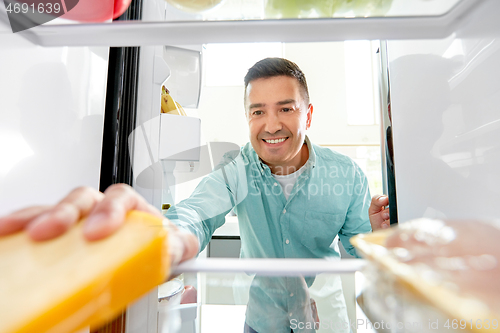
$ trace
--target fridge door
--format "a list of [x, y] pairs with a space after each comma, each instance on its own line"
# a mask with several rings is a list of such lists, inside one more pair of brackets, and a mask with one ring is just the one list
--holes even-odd
[[482, 7], [479, 15], [458, 31], [447, 38], [436, 40], [388, 41], [388, 63], [390, 78], [394, 149], [399, 221], [403, 222], [418, 217], [469, 219], [474, 218], [497, 219], [500, 212], [496, 203], [500, 198], [500, 174], [497, 166], [500, 161], [500, 148], [499, 113], [496, 106], [500, 101], [499, 63], [500, 59], [499, 44], [500, 29], [483, 30], [481, 21], [489, 21], [492, 16], [491, 11], [498, 10], [498, 3], [489, 2]]

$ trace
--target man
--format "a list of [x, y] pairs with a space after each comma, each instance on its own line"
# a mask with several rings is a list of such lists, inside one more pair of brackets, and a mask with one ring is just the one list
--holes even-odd
[[[172, 207], [165, 216], [173, 222], [197, 235], [201, 250], [207, 245], [213, 232], [225, 222], [225, 215], [233, 209], [238, 216], [242, 243], [242, 256], [247, 257], [282, 258], [295, 257], [313, 258], [318, 257], [339, 256], [330, 246], [337, 233], [348, 252], [354, 252], [348, 240], [351, 236], [372, 231], [368, 217], [369, 193], [366, 178], [357, 165], [350, 158], [312, 144], [306, 136], [306, 130], [311, 126], [313, 107], [309, 102], [307, 85], [304, 75], [294, 63], [284, 59], [273, 58], [260, 61], [251, 68], [245, 78], [245, 106], [251, 141], [239, 151], [227, 154], [224, 162], [213, 172], [203, 179], [190, 198]], [[256, 248], [255, 243], [274, 244], [268, 248]], [[273, 246], [278, 242], [280, 246]]]
[[[190, 198], [170, 208], [166, 216], [181, 228], [174, 228], [170, 238], [174, 264], [193, 256], [207, 245], [214, 231], [224, 223], [226, 214], [233, 209], [238, 215], [242, 245], [242, 256], [262, 258], [318, 258], [339, 256], [334, 244], [337, 234], [347, 250], [354, 253], [348, 239], [357, 234], [389, 226], [386, 196], [373, 197], [369, 208], [369, 193], [366, 178], [357, 165], [347, 157], [312, 144], [305, 134], [312, 121], [313, 107], [310, 103], [305, 77], [297, 65], [285, 59], [273, 58], [260, 61], [251, 68], [245, 78], [245, 110], [250, 132], [250, 142], [238, 152], [226, 155], [226, 160], [213, 172], [202, 180]], [[134, 208], [158, 215], [158, 210], [151, 206], [130, 188], [124, 185], [115, 185], [102, 193], [89, 189], [76, 189], [54, 207], [31, 207], [0, 219], [0, 235], [17, 231], [25, 228], [34, 240], [50, 239], [63, 233], [81, 217], [88, 216], [84, 231], [89, 240], [99, 239], [113, 233], [120, 225], [126, 212]], [[266, 331], [270, 318], [260, 322], [259, 301], [266, 300], [274, 303], [274, 307], [288, 315], [288, 301], [268, 292], [273, 290], [280, 294], [285, 290], [295, 290], [305, 298], [312, 279], [285, 281], [281, 280], [258, 280], [261, 285], [251, 290], [246, 331]], [[302, 314], [311, 315], [309, 302]], [[197, 237], [182, 231], [187, 228]]]
[[[204, 178], [189, 198], [169, 209], [166, 215], [174, 224], [191, 231], [197, 236], [201, 250], [208, 244], [214, 231], [224, 223], [226, 214], [232, 210], [238, 215], [241, 241], [241, 256], [249, 258], [311, 258], [340, 257], [334, 241], [338, 235], [345, 249], [355, 256], [354, 250], [348, 239], [355, 235], [372, 231], [368, 211], [370, 200], [367, 180], [360, 168], [348, 157], [312, 144], [305, 134], [311, 125], [313, 108], [309, 101], [309, 95], [305, 76], [295, 63], [279, 58], [269, 58], [258, 62], [249, 70], [245, 78], [245, 107], [251, 141], [239, 151], [226, 155], [226, 159], [214, 172]], [[290, 332], [290, 321], [302, 322], [312, 320], [315, 316], [304, 311], [304, 302], [309, 302], [304, 289], [311, 286], [313, 278], [305, 279], [304, 283], [295, 279], [265, 279], [257, 277], [250, 291], [246, 322], [248, 332]], [[337, 321], [348, 322], [343, 299], [344, 317], [336, 317]], [[340, 278], [335, 287], [341, 294]]]

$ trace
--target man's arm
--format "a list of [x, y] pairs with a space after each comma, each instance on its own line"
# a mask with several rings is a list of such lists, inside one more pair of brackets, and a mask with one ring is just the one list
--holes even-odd
[[344, 224], [339, 232], [339, 237], [346, 251], [352, 255], [357, 256], [355, 249], [350, 242], [350, 238], [358, 234], [371, 232], [371, 226], [368, 212], [371, 199], [369, 190], [368, 181], [365, 175], [359, 167], [355, 165], [356, 170], [354, 178], [353, 192], [351, 196], [351, 199]]
[[225, 224], [225, 217], [233, 207], [229, 198], [232, 194], [223, 181], [211, 174], [203, 179], [189, 198], [173, 206], [166, 212], [165, 217], [180, 228], [188, 231], [197, 236], [199, 247], [199, 251], [202, 251], [207, 245], [216, 229]]
[[[91, 188], [85, 187], [78, 188], [72, 191], [57, 204], [49, 206], [34, 206], [22, 209], [0, 218], [0, 236], [6, 235], [25, 230], [34, 241], [44, 241], [60, 236], [81, 219], [86, 217], [83, 230], [84, 236], [90, 241], [98, 240], [106, 237], [118, 230], [123, 223], [126, 213], [131, 210], [139, 210], [162, 218], [161, 212], [148, 203], [136, 192], [130, 186], [123, 184], [117, 184], [111, 186], [103, 193]], [[198, 243], [195, 236], [169, 224], [169, 246], [172, 266], [194, 257], [198, 252]]]
[[171, 207], [164, 216], [170, 220], [179, 227], [187, 230], [193, 233], [197, 236], [199, 243], [199, 250], [202, 251], [207, 245], [216, 229], [225, 224], [225, 217], [237, 203], [239, 197], [240, 200], [246, 196], [246, 193], [237, 193], [239, 189], [246, 190], [246, 178], [243, 163], [236, 163], [241, 157], [238, 150], [225, 155], [223, 160], [210, 174], [203, 178], [189, 198]]

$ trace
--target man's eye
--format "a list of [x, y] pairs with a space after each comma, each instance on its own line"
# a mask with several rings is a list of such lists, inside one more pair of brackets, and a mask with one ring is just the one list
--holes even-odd
[[256, 115], [261, 115], [263, 112], [259, 110], [255, 111], [251, 114]]
[[289, 112], [293, 110], [290, 108], [283, 108], [282, 111], [285, 112]]

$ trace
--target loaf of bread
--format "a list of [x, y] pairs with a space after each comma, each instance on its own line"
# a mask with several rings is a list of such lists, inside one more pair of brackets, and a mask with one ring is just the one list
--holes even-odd
[[53, 240], [44, 242], [32, 242], [24, 232], [0, 238], [0, 333], [60, 332], [65, 333], [72, 332], [89, 326], [96, 327], [111, 319], [121, 312], [131, 302], [165, 281], [169, 274], [169, 262], [167, 238], [167, 230], [163, 227], [161, 219], [145, 213], [134, 211], [129, 213], [123, 226], [114, 235], [101, 240], [92, 242], [85, 240], [79, 223], [64, 235]]

